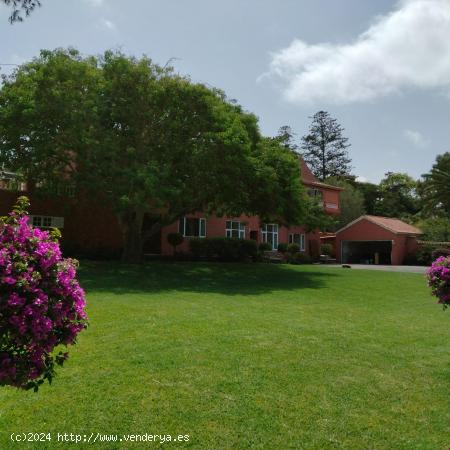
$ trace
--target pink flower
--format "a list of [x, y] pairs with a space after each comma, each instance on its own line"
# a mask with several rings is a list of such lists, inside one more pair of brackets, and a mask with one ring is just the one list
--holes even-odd
[[69, 345], [74, 343], [78, 334], [87, 327], [87, 317], [85, 311], [85, 296], [76, 279], [76, 260], [63, 259], [58, 243], [52, 240], [49, 233], [30, 227], [27, 216], [19, 211], [11, 213], [5, 221], [0, 223], [0, 297], [7, 300], [0, 303], [0, 337], [7, 351], [0, 352], [0, 382], [25, 389], [30, 383], [35, 386], [52, 373], [56, 362], [61, 363], [67, 358], [67, 353], [54, 355], [55, 348], [60, 345]]
[[450, 304], [450, 256], [442, 256], [437, 259], [427, 271], [428, 285], [431, 289], [433, 294], [438, 298], [438, 303], [442, 304], [446, 309]]

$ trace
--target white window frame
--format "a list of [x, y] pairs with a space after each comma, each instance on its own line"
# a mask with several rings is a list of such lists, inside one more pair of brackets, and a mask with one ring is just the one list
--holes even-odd
[[[227, 220], [225, 224], [225, 236], [228, 238], [232, 238], [234, 237], [233, 236], [233, 232], [237, 232], [238, 236], [233, 238], [241, 239], [245, 239], [246, 234], [246, 230], [245, 225], [243, 222], [234, 220]], [[233, 228], [233, 225], [236, 225], [237, 223], [237, 228]]]
[[45, 229], [49, 229], [53, 228], [64, 229], [64, 217], [49, 216], [37, 215], [29, 215], [29, 223], [34, 227]]
[[[204, 218], [188, 217], [183, 217], [179, 223], [179, 224], [182, 229], [178, 231], [184, 236], [182, 237], [193, 238], [205, 238], [206, 236], [206, 219]], [[195, 236], [187, 236], [186, 233], [186, 223], [187, 219], [194, 219], [199, 220], [199, 235]]]
[[[261, 228], [262, 242], [267, 243], [268, 243], [268, 235], [272, 234], [272, 247], [273, 251], [278, 249], [279, 237], [279, 228], [278, 224], [268, 223], [270, 224], [263, 224]], [[272, 231], [268, 231], [268, 226], [272, 226]]]
[[[300, 251], [303, 252], [306, 250], [306, 237], [304, 233], [293, 233], [289, 234], [289, 244], [295, 243], [299, 245]], [[299, 236], [299, 242], [296, 242], [295, 236]]]

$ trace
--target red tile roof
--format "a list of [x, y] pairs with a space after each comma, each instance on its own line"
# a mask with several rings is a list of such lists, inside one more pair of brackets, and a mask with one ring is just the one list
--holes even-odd
[[367, 216], [363, 216], [368, 220], [389, 230], [395, 233], [400, 234], [423, 234], [422, 230], [419, 229], [399, 219], [376, 216], [365, 215]]
[[420, 235], [424, 233], [419, 229], [402, 221], [400, 219], [368, 215], [364, 215], [355, 220], [336, 232], [338, 233], [345, 229], [349, 228], [354, 224], [364, 219], [365, 219], [371, 222], [396, 234]]
[[306, 183], [317, 182], [319, 181], [312, 172], [302, 157], [299, 157], [302, 181]]
[[301, 176], [302, 182], [306, 185], [314, 186], [316, 187], [342, 191], [344, 189], [340, 187], [330, 185], [321, 182], [317, 179], [308, 166], [301, 156], [299, 156]]

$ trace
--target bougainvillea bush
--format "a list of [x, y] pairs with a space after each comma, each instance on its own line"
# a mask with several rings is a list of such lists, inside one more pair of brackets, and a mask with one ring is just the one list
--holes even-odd
[[442, 304], [446, 309], [450, 304], [450, 256], [441, 256], [433, 262], [431, 266], [427, 271], [428, 284], [431, 288], [433, 293], [438, 299], [438, 303]]
[[20, 197], [14, 210], [6, 217], [0, 218], [0, 385], [10, 385], [20, 388], [36, 390], [46, 380], [51, 383], [57, 365], [62, 365], [68, 356], [67, 352], [61, 350], [61, 345], [67, 346], [75, 343], [77, 336], [87, 325], [84, 293], [76, 279], [77, 261], [63, 258], [59, 246], [59, 230], [45, 231], [33, 227], [29, 224], [26, 210], [29, 206], [27, 197]]

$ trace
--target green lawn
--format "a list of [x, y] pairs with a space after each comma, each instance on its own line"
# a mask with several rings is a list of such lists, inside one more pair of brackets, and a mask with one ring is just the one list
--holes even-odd
[[[4, 388], [0, 392], [0, 449], [27, 448], [85, 448], [85, 445], [56, 444], [56, 432], [78, 433], [189, 434], [190, 442], [182, 444], [163, 444], [162, 448], [231, 449], [267, 449], [271, 450], [344, 448], [349, 449], [437, 449], [450, 447], [450, 317], [431, 298], [422, 275], [298, 266], [252, 264], [174, 264], [152, 263], [137, 268], [111, 263], [85, 263], [80, 272], [82, 284], [87, 291], [90, 328], [82, 334], [65, 368], [60, 371], [52, 387], [45, 385], [37, 394]], [[8, 438], [12, 432], [53, 432], [53, 444], [12, 444]], [[96, 444], [90, 448], [161, 448], [156, 444]]]

